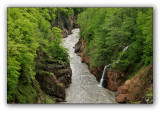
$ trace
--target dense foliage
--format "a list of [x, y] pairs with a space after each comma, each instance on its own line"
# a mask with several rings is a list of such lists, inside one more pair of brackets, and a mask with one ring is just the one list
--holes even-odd
[[7, 51], [7, 99], [8, 102], [33, 103], [35, 102], [35, 98], [37, 95], [37, 91], [39, 87], [39, 85], [35, 79], [36, 71], [35, 67], [36, 63], [35, 60], [37, 56], [37, 51], [43, 51], [46, 55], [46, 59], [43, 60], [45, 60], [49, 59], [54, 62], [58, 61], [59, 62], [69, 62], [67, 50], [61, 46], [62, 38], [62, 34], [61, 36], [62, 31], [56, 26], [50, 23], [55, 23], [55, 19], [56, 20], [63, 17], [69, 18], [70, 15], [74, 13], [72, 8], [8, 8], [7, 21], [7, 34], [8, 38], [7, 40], [8, 44]]
[[119, 58], [122, 53], [123, 49], [127, 46], [130, 45], [128, 49], [124, 54], [121, 59], [119, 63], [119, 68], [123, 70], [127, 70], [129, 72], [137, 71], [140, 68], [146, 65], [147, 65], [153, 61], [153, 9], [151, 8], [89, 8], [79, 15], [78, 20], [80, 25], [81, 33], [80, 32], [81, 37], [85, 40], [87, 47], [86, 53], [90, 58], [91, 66], [94, 67], [100, 66], [102, 67], [110, 63], [114, 62]]
[[[36, 63], [37, 53], [41, 51], [44, 53], [46, 58], [42, 60], [45, 60], [55, 62], [69, 62], [68, 57], [67, 49], [61, 46], [62, 39], [62, 29], [67, 28], [70, 23], [70, 15], [75, 14], [76, 16], [81, 13], [78, 17], [78, 21], [80, 26], [80, 34], [84, 39], [87, 46], [86, 51], [86, 55], [90, 56], [90, 62], [92, 67], [102, 67], [108, 64], [116, 61], [121, 55], [123, 50], [126, 46], [130, 45], [127, 51], [123, 55], [120, 60], [119, 65], [116, 65], [119, 69], [127, 71], [132, 73], [138, 71], [142, 67], [152, 63], [153, 59], [153, 8], [8, 8], [7, 19], [7, 86], [7, 101], [10, 103], [14, 102], [23, 103], [34, 103], [37, 96], [38, 95], [39, 85], [35, 78], [36, 72], [42, 70], [36, 70]], [[66, 23], [62, 22], [66, 20]]]
[[88, 8], [79, 8], [75, 7], [77, 8], [73, 8], [74, 14], [76, 16], [82, 12], [83, 12]]

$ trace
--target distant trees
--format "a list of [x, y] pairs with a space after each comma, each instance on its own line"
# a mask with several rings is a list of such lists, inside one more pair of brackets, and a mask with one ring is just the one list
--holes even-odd
[[128, 50], [123, 56], [118, 66], [119, 66], [120, 69], [129, 71], [133, 72], [139, 69], [136, 67], [141, 67], [146, 65], [152, 62], [153, 60], [153, 24], [153, 15], [153, 9], [151, 8], [89, 8], [86, 10], [78, 16], [78, 21], [80, 26], [81, 32], [81, 37], [85, 40], [87, 47], [86, 53], [91, 59], [91, 64], [89, 64], [93, 67], [100, 66], [104, 67], [107, 64], [111, 63], [117, 59], [121, 53], [124, 47], [131, 45], [128, 49]]

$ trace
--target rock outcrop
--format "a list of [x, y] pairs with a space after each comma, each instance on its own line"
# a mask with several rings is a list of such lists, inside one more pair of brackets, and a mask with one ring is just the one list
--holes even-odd
[[60, 18], [56, 18], [56, 20], [52, 22], [51, 23], [52, 27], [55, 26], [56, 26], [62, 30], [62, 34], [63, 38], [67, 37], [68, 35], [72, 34], [72, 30], [75, 28], [78, 28], [79, 26], [77, 23], [77, 17], [74, 15], [69, 16], [71, 17], [65, 17], [65, 16]]
[[64, 21], [62, 21], [64, 27], [60, 28], [62, 29], [62, 33], [63, 37], [64, 38], [71, 34], [72, 34], [72, 29], [80, 27], [79, 26], [79, 24], [77, 24], [77, 17], [73, 15], [71, 15], [70, 18], [64, 18]]
[[131, 79], [126, 81], [125, 82], [122, 86], [118, 87], [117, 92], [116, 101], [120, 103], [129, 102], [137, 101], [141, 101], [143, 97], [146, 93], [146, 92], [150, 90], [151, 87], [152, 89], [153, 79], [153, 73], [152, 64], [143, 69], [138, 73]]
[[[112, 91], [116, 92], [116, 101], [119, 103], [130, 103], [138, 101], [140, 102], [145, 100], [147, 100], [143, 98], [147, 91], [149, 91], [152, 87], [153, 76], [153, 72], [152, 65], [147, 66], [149, 67], [145, 67], [145, 69], [143, 69], [138, 73], [130, 80], [128, 78], [129, 75], [128, 75], [124, 72], [117, 69], [109, 69], [107, 70], [105, 86], [107, 87], [104, 87]], [[99, 83], [102, 76], [103, 71], [103, 67], [99, 67], [93, 68], [90, 67], [90, 57], [86, 55], [86, 47], [85, 42], [82, 37], [77, 44], [75, 46], [75, 53], [76, 53], [81, 56], [81, 62], [87, 64], [91, 73], [95, 76]], [[153, 100], [153, 97], [149, 97], [152, 99], [149, 100]], [[147, 97], [145, 97], [145, 98], [149, 98]]]
[[123, 72], [117, 69], [108, 69], [107, 72], [107, 76], [106, 74], [107, 78], [106, 85], [107, 83], [106, 88], [112, 91], [117, 91], [118, 87], [122, 85], [125, 81], [127, 78], [126, 74]]
[[77, 55], [81, 56], [81, 61], [82, 63], [86, 63], [88, 66], [91, 73], [96, 77], [97, 81], [100, 81], [103, 70], [101, 67], [93, 68], [92, 68], [89, 66], [90, 64], [89, 58], [90, 59], [88, 55], [87, 57], [86, 53], [85, 55], [86, 49], [85, 41], [81, 38], [77, 43], [74, 48], [75, 48], [75, 53], [77, 53]]
[[65, 87], [61, 82], [57, 81], [56, 77], [54, 76], [56, 75], [49, 75], [44, 72], [40, 72], [42, 73], [38, 73], [36, 76], [36, 78], [39, 83], [42, 90], [48, 95], [60, 98], [65, 99]]
[[45, 55], [44, 53], [39, 51], [40, 52], [37, 52], [38, 57], [37, 58], [36, 63], [37, 61], [36, 69], [37, 71], [36, 78], [40, 85], [41, 90], [46, 94], [50, 96], [51, 96], [55, 97], [57, 101], [65, 101], [65, 88], [69, 87], [70, 83], [71, 85], [71, 80], [72, 72], [69, 63], [65, 63], [49, 61], [45, 61], [42, 59], [46, 56]]
[[[42, 95], [47, 95], [48, 98], [56, 98], [56, 101], [59, 102], [65, 101], [65, 88], [69, 87], [70, 83], [71, 85], [71, 80], [72, 72], [70, 66], [70, 64], [68, 63], [55, 62], [48, 60], [46, 61], [43, 59], [48, 58], [42, 51], [37, 51], [36, 68], [37, 72], [36, 74], [36, 78], [40, 85], [40, 91]], [[66, 16], [57, 17], [54, 21], [51, 22], [52, 27], [56, 26], [62, 30], [62, 34], [63, 38], [64, 38], [71, 34], [73, 29], [78, 27], [77, 20], [76, 16], [72, 15], [70, 17]], [[45, 100], [43, 99], [38, 99], [41, 100]], [[41, 96], [40, 98], [42, 98]], [[40, 104], [40, 101], [39, 102]]]
[[75, 45], [74, 50], [75, 48], [75, 54], [76, 52], [78, 56], [81, 56], [82, 48], [82, 41], [78, 41]]

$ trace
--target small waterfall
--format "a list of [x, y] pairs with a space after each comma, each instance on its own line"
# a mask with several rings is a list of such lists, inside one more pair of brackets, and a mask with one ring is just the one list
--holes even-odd
[[114, 63], [110, 64], [109, 64], [105, 66], [103, 71], [102, 78], [101, 78], [99, 86], [102, 87], [103, 85], [103, 81], [107, 79], [105, 79], [106, 72], [109, 66], [113, 64]]
[[126, 47], [125, 47], [122, 52], [122, 53], [118, 59], [115, 63], [119, 63], [120, 60], [123, 55], [130, 45]]
[[125, 47], [122, 52], [122, 53], [116, 62], [114, 62], [105, 66], [103, 72], [102, 77], [100, 81], [100, 84], [97, 86], [103, 87], [103, 84], [104, 80], [108, 79], [105, 77], [107, 70], [109, 67], [110, 66], [113, 64], [118, 63], [119, 63], [120, 60], [123, 55], [130, 45], [126, 47]]

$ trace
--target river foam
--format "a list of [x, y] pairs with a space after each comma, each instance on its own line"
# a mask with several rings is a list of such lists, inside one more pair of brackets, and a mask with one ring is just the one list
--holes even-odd
[[74, 52], [74, 48], [73, 48], [78, 41], [79, 39], [79, 34], [78, 36], [79, 30], [80, 29], [75, 29], [71, 31], [74, 33], [68, 36], [68, 37], [63, 39], [63, 46], [67, 48], [68, 48], [70, 57], [70, 63], [72, 71], [72, 82], [69, 88], [66, 89], [66, 103], [116, 103], [115, 100], [115, 93], [106, 89], [102, 87], [98, 87], [98, 83], [99, 84], [94, 76], [90, 72], [87, 65], [85, 63], [81, 63], [81, 58], [75, 53]]

